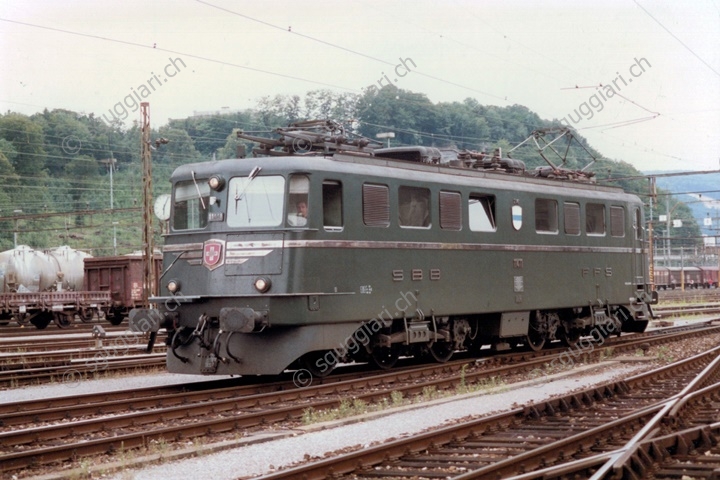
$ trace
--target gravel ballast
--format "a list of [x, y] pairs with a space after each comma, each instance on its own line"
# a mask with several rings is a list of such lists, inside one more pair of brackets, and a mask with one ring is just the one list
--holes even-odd
[[575, 390], [631, 375], [642, 367], [608, 363], [585, 366], [583, 375], [576, 369], [573, 376], [555, 375], [529, 382], [502, 387], [499, 393], [475, 393], [433, 401], [428, 404], [405, 407], [394, 413], [387, 411], [359, 418], [347, 419], [336, 422], [276, 432], [283, 437], [276, 440], [267, 440], [267, 433], [260, 442], [249, 441], [247, 445], [218, 453], [177, 461], [143, 469], [126, 471], [117, 475], [116, 479], [211, 478], [217, 480], [259, 476], [313, 458], [322, 458], [326, 453], [349, 448], [362, 448], [378, 443], [419, 433], [470, 416], [479, 416], [503, 411], [522, 405], [540, 401]]
[[[191, 383], [209, 381], [208, 377], [195, 375], [173, 374], [165, 372], [131, 375], [119, 375], [113, 378], [90, 379], [86, 380], [75, 377], [70, 382], [61, 382], [44, 385], [19, 387], [0, 391], [0, 404], [4, 404], [51, 398], [135, 389], [149, 387], [159, 387], [171, 385], [185, 385]], [[228, 376], [211, 377], [211, 380], [218, 380], [231, 377]]]

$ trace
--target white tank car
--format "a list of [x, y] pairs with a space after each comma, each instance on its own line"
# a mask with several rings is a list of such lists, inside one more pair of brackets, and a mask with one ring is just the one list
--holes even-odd
[[0, 252], [0, 293], [4, 293], [9, 292], [5, 279], [6, 275], [6, 271], [8, 266], [8, 261], [12, 254], [12, 250]]
[[28, 246], [22, 245], [13, 249], [0, 253], [0, 279], [2, 283], [2, 292], [34, 292], [68, 290], [83, 290], [84, 260], [89, 254], [64, 246], [44, 252], [35, 250]]
[[26, 245], [21, 245], [9, 251], [10, 255], [6, 262], [4, 287], [6, 292], [39, 292], [43, 291], [54, 290], [57, 279], [57, 269], [54, 264], [45, 253], [37, 251]]
[[57, 262], [58, 275], [58, 279], [61, 283], [62, 290], [67, 291], [67, 290], [78, 291], [83, 289], [84, 273], [84, 259], [92, 256], [82, 251], [76, 250], [68, 246], [61, 246], [46, 252], [50, 260]]

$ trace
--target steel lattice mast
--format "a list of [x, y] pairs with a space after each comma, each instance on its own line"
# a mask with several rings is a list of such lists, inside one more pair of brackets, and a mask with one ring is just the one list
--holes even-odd
[[142, 241], [143, 247], [143, 265], [144, 269], [143, 302], [145, 308], [150, 308], [149, 298], [155, 294], [155, 272], [153, 260], [154, 247], [152, 199], [152, 175], [149, 108], [149, 102], [141, 102], [141, 108], [142, 124], [141, 157], [143, 169], [143, 237]]

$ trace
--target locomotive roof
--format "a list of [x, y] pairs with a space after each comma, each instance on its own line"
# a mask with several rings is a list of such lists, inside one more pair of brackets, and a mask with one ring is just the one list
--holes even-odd
[[193, 175], [198, 179], [205, 179], [216, 173], [229, 177], [246, 175], [256, 166], [262, 167], [262, 174], [277, 174], [307, 172], [335, 172], [339, 174], [385, 177], [389, 179], [400, 179], [447, 184], [457, 184], [513, 190], [556, 190], [577, 195], [583, 192], [589, 196], [613, 194], [617, 196], [629, 195], [620, 187], [558, 179], [554, 179], [485, 170], [415, 162], [372, 156], [347, 153], [336, 153], [332, 155], [326, 155], [259, 157], [221, 160], [181, 165], [173, 172], [170, 181], [174, 182], [193, 179]]

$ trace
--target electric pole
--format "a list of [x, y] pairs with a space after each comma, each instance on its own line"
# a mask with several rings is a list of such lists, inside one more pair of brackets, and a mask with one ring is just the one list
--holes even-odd
[[648, 177], [650, 184], [650, 220], [648, 224], [649, 259], [648, 272], [649, 277], [648, 280], [651, 286], [651, 290], [655, 292], [655, 268], [654, 264], [655, 260], [654, 255], [653, 222], [653, 207], [656, 200], [656, 186], [655, 177]]
[[150, 130], [149, 102], [141, 102], [141, 108], [142, 124], [141, 155], [143, 170], [143, 222], [144, 224], [142, 241], [144, 250], [143, 256], [144, 260], [143, 264], [144, 268], [143, 303], [145, 308], [150, 308], [149, 298], [155, 295], [155, 272], [153, 256], [154, 252], [153, 237], [152, 186], [152, 176]]

